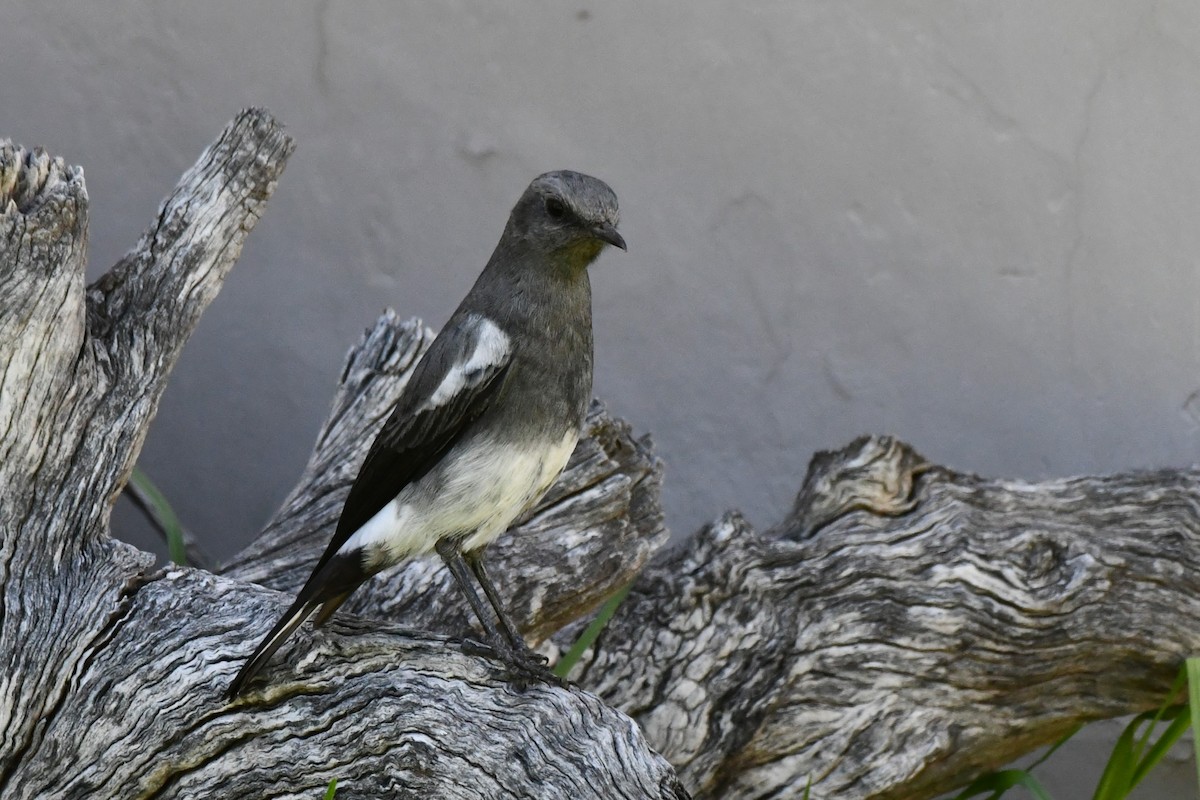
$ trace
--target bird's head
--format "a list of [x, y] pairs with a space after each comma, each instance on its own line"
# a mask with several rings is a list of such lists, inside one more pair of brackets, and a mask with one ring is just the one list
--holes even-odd
[[526, 246], [561, 259], [572, 269], [583, 269], [593, 262], [607, 243], [626, 250], [625, 240], [617, 231], [619, 215], [616, 195], [609, 186], [599, 179], [574, 171], [554, 171], [538, 176], [530, 185], [514, 208], [509, 223], [509, 233], [523, 241]]

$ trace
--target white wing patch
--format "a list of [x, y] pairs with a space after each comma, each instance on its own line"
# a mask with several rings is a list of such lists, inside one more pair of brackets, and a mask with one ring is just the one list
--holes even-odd
[[473, 380], [480, 370], [502, 364], [510, 352], [510, 339], [494, 322], [480, 315], [472, 315], [471, 320], [474, 339], [474, 348], [465, 360], [452, 365], [443, 380], [430, 396], [425, 404], [426, 408], [435, 408], [448, 402]]
[[410, 523], [411, 509], [396, 498], [387, 504], [351, 536], [337, 551], [342, 555], [366, 548], [370, 545], [378, 545], [386, 543], [418, 549], [424, 542], [396, 542], [407, 533], [411, 536], [414, 532]]

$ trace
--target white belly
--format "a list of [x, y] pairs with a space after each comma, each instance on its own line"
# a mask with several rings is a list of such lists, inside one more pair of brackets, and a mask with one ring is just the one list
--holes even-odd
[[522, 447], [481, 443], [460, 454], [451, 467], [438, 473], [436, 481], [420, 481], [410, 485], [351, 536], [339, 552], [363, 549], [368, 562], [379, 568], [411, 556], [431, 553], [437, 541], [447, 536], [464, 536], [463, 549], [468, 551], [484, 546], [499, 536], [522, 514], [537, 502], [564, 468], [578, 439], [578, 431], [570, 430], [557, 442], [538, 447]]

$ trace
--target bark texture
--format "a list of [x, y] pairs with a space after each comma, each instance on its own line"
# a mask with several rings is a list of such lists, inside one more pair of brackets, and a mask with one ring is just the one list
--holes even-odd
[[171, 367], [268, 198], [293, 145], [264, 111], [241, 114], [183, 178], [138, 246], [94, 286], [83, 287], [87, 200], [80, 171], [38, 152], [0, 145], [0, 658], [0, 795], [6, 797], [315, 797], [337, 776], [340, 798], [368, 797], [745, 798], [813, 798], [931, 798], [1058, 736], [1077, 722], [1144, 710], [1159, 703], [1182, 659], [1200, 645], [1200, 471], [1178, 470], [1032, 483], [980, 479], [930, 464], [905, 443], [871, 436], [814, 458], [789, 518], [763, 535], [729, 512], [679, 548], [650, 561], [666, 537], [657, 500], [662, 471], [649, 445], [596, 404], [568, 469], [539, 507], [490, 550], [490, 563], [524, 632], [551, 652], [574, 637], [600, 601], [633, 580], [627, 601], [571, 675], [580, 688], [512, 690], [489, 660], [463, 655], [453, 639], [471, 631], [458, 594], [436, 564], [416, 561], [372, 580], [326, 629], [301, 631], [274, 659], [249, 695], [230, 705], [220, 698], [231, 676], [304, 579], [331, 530], [365, 447], [433, 334], [386, 313], [351, 352], [311, 460], [292, 494], [259, 538], [218, 575], [181, 567], [150, 573], [151, 559], [108, 536], [108, 514], [131, 469]]
[[887, 437], [872, 437], [815, 457], [792, 516], [769, 537], [759, 536], [736, 514], [727, 515], [704, 530], [682, 550], [643, 574], [590, 655], [575, 671], [580, 684], [633, 717], [698, 798], [796, 798], [811, 779], [813, 798], [932, 798], [1060, 736], [1077, 723], [1145, 710], [1160, 705], [1183, 659], [1200, 651], [1200, 471], [1174, 470], [1030, 483], [983, 479], [931, 466], [911, 448]]
[[[148, 573], [154, 559], [108, 536], [109, 509], [128, 478], [169, 373], [202, 310], [215, 295], [272, 191], [294, 145], [266, 112], [241, 113], [180, 181], [137, 246], [94, 286], [83, 282], [88, 200], [80, 171], [42, 153], [3, 143], [0, 156], [0, 480], [0, 657], [0, 794], [6, 798], [109, 797], [320, 797], [331, 776], [339, 778], [339, 797], [413, 797], [686, 798], [671, 766], [652, 751], [629, 718], [576, 689], [512, 690], [488, 660], [466, 657], [442, 636], [408, 634], [394, 625], [345, 620], [290, 644], [262, 691], [229, 705], [221, 697], [233, 673], [287, 598], [249, 583], [188, 568]], [[570, 493], [593, 510], [564, 524], [585, 530], [592, 523], [615, 537], [646, 539], [626, 546], [632, 570], [664, 535], [650, 491], [657, 480], [657, 466], [621, 425], [596, 414], [597, 442], [610, 441], [611, 457], [594, 448], [576, 461], [575, 478], [530, 526], [554, 528]], [[350, 439], [383, 411], [351, 389], [323, 434], [317, 457], [353, 457]], [[429, 334], [388, 316], [355, 354], [413, 355]], [[554, 595], [527, 601], [532, 626], [565, 612]], [[393, 380], [372, 380], [349, 368], [344, 380], [361, 379], [379, 403], [404, 375], [399, 366]], [[338, 489], [342, 464], [317, 488], [311, 514], [329, 513], [321, 499]], [[613, 506], [645, 505], [636, 524]], [[293, 508], [282, 516], [306, 523], [315, 519]], [[595, 580], [579, 600], [601, 592], [605, 582]]]

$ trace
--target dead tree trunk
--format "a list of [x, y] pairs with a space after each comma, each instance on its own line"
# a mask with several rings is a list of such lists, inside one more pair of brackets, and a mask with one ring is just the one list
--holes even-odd
[[1200, 473], [1177, 471], [1030, 484], [982, 480], [930, 466], [905, 445], [878, 437], [814, 459], [790, 520], [763, 536], [728, 514], [677, 551], [644, 567], [666, 538], [656, 500], [661, 471], [648, 446], [596, 405], [584, 440], [550, 497], [496, 547], [496, 572], [527, 635], [551, 650], [572, 638], [588, 612], [639, 573], [628, 600], [572, 676], [583, 689], [511, 691], [488, 661], [463, 655], [447, 638], [470, 629], [444, 571], [418, 561], [374, 580], [330, 629], [301, 635], [274, 660], [257, 692], [231, 705], [220, 697], [234, 670], [289, 597], [325, 543], [363, 449], [432, 334], [385, 314], [352, 352], [308, 469], [264, 534], [219, 575], [179, 567], [147, 574], [151, 560], [108, 536], [108, 510], [125, 483], [172, 365], [260, 213], [293, 146], [266, 113], [252, 110], [239, 116], [182, 180], [137, 248], [92, 288], [82, 286], [87, 199], [79, 169], [8, 145], [0, 153], [0, 527], [0, 793], [5, 797], [314, 797], [335, 776], [340, 797], [658, 797], [795, 798], [811, 780], [813, 798], [930, 798], [1049, 740], [1076, 722], [1138, 711], [1159, 703], [1182, 657], [1197, 651]]
[[[220, 697], [233, 671], [285, 598], [246, 582], [185, 568], [145, 574], [153, 560], [108, 536], [109, 511], [128, 476], [173, 364], [205, 305], [213, 298], [274, 187], [293, 144], [264, 111], [240, 114], [180, 182], [135, 250], [91, 288], [83, 284], [88, 203], [81, 172], [47, 156], [6, 145], [0, 155], [0, 353], [0, 534], [0, 652], [7, 667], [0, 678], [0, 792], [5, 798], [108, 797], [315, 797], [337, 776], [341, 797], [685, 797], [671, 767], [648, 747], [633, 722], [580, 690], [511, 691], [488, 661], [464, 656], [442, 636], [413, 634], [393, 625], [349, 622], [295, 643], [263, 692], [231, 705]], [[538, 524], [611, 541], [612, 581], [630, 576], [664, 534], [651, 500], [639, 521], [621, 515], [657, 478], [656, 467], [618, 425], [595, 417], [597, 429], [618, 453], [577, 460], [575, 474], [585, 485], [565, 489]], [[401, 373], [428, 334], [386, 318], [357, 354]], [[318, 456], [352, 455], [354, 430], [380, 413], [371, 398], [350, 389], [322, 436]], [[527, 602], [536, 626], [565, 615], [561, 590]], [[319, 493], [288, 509], [294, 520], [318, 523], [330, 509]], [[581, 586], [580, 613], [604, 596], [605, 580]], [[352, 467], [333, 462], [325, 481], [333, 486]], [[597, 505], [574, 515], [573, 503]], [[363, 379], [352, 367], [345, 380]]]

